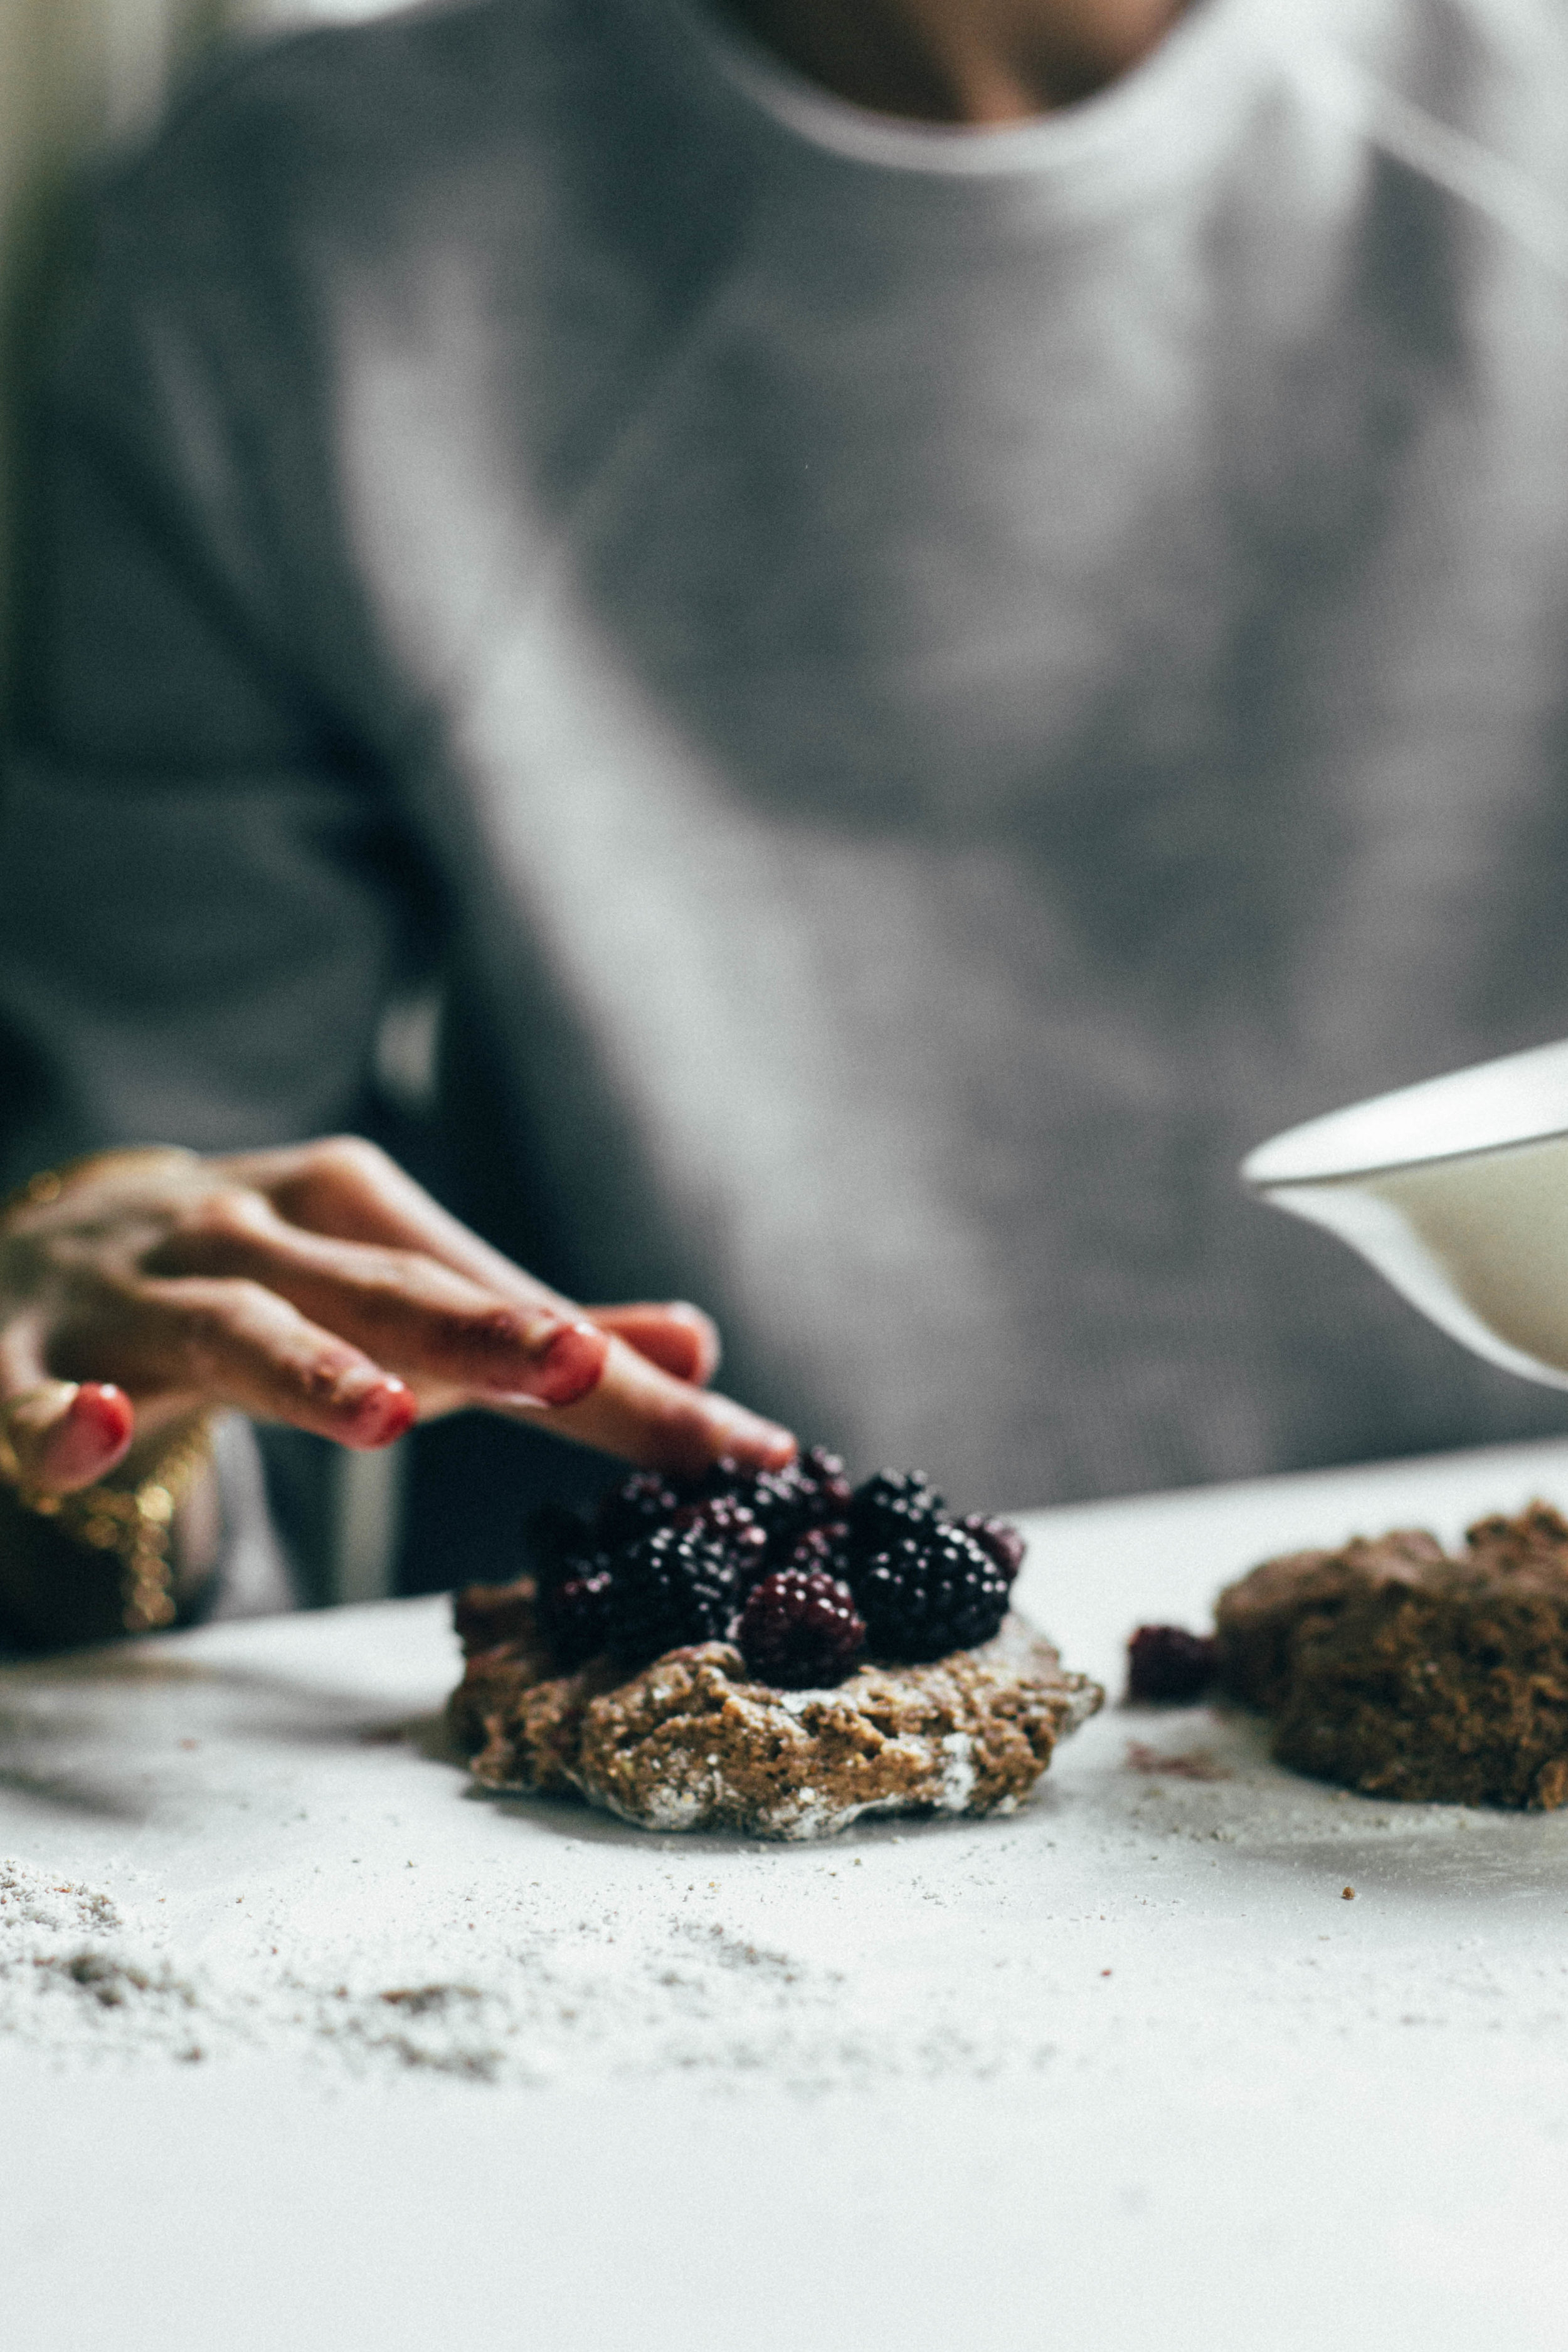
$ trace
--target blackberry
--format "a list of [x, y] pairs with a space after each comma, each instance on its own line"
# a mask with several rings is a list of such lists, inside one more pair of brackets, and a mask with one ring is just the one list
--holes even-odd
[[851, 1549], [858, 1554], [869, 1555], [886, 1550], [908, 1538], [921, 1538], [941, 1525], [944, 1503], [921, 1473], [883, 1470], [854, 1490], [847, 1511]]
[[767, 1569], [768, 1538], [750, 1508], [731, 1496], [722, 1494], [681, 1507], [670, 1523], [679, 1529], [697, 1529], [724, 1549], [743, 1594]]
[[571, 1673], [609, 1647], [611, 1600], [615, 1580], [610, 1557], [603, 1552], [570, 1564], [567, 1574], [539, 1584], [538, 1624], [559, 1672]]
[[847, 1576], [848, 1555], [848, 1528], [844, 1521], [837, 1521], [807, 1528], [797, 1539], [785, 1565], [790, 1569], [806, 1573], [820, 1570], [840, 1579]]
[[1016, 1579], [1026, 1552], [1025, 1538], [1016, 1528], [1003, 1519], [980, 1514], [970, 1514], [956, 1523], [978, 1542], [1011, 1582]]
[[925, 1663], [984, 1642], [996, 1633], [1006, 1612], [1011, 1580], [974, 1536], [963, 1528], [932, 1523], [868, 1558], [852, 1559], [850, 1580], [857, 1603], [866, 1622], [872, 1654], [902, 1663]]
[[560, 1671], [571, 1672], [606, 1646], [610, 1559], [595, 1543], [589, 1525], [575, 1514], [557, 1505], [548, 1505], [531, 1516], [526, 1526], [527, 1550], [536, 1586], [535, 1622]]
[[817, 1687], [843, 1681], [866, 1646], [866, 1627], [847, 1585], [821, 1570], [805, 1571], [793, 1568], [773, 1571], [753, 1589], [740, 1617], [737, 1637], [749, 1671], [759, 1680], [782, 1688]]
[[636, 1542], [658, 1527], [668, 1524], [682, 1508], [695, 1499], [697, 1491], [692, 1483], [660, 1472], [649, 1471], [635, 1473], [601, 1498], [595, 1517], [594, 1533], [596, 1547], [609, 1550]]
[[1217, 1642], [1212, 1637], [1199, 1636], [1177, 1625], [1142, 1625], [1134, 1632], [1128, 1644], [1128, 1700], [1133, 1702], [1193, 1702], [1201, 1696], [1217, 1673]]
[[785, 1562], [801, 1534], [816, 1524], [843, 1517], [852, 1491], [841, 1460], [816, 1445], [780, 1471], [744, 1470], [731, 1461], [720, 1462], [703, 1482], [704, 1494], [726, 1499], [745, 1509], [764, 1534], [771, 1564]]
[[723, 1545], [706, 1534], [700, 1525], [684, 1528], [659, 1526], [621, 1553], [614, 1562], [608, 1603], [609, 1645], [622, 1664], [635, 1670], [670, 1650], [726, 1636], [741, 1598], [736, 1573]]
[[523, 1545], [526, 1565], [542, 1584], [564, 1573], [563, 1564], [584, 1556], [595, 1549], [595, 1538], [586, 1522], [576, 1513], [558, 1504], [549, 1504], [531, 1513], [523, 1524]]
[[795, 1498], [802, 1528], [844, 1518], [854, 1492], [842, 1459], [820, 1445], [813, 1445], [778, 1475]]
[[761, 1532], [770, 1561], [789, 1550], [801, 1522], [799, 1499], [786, 1473], [744, 1470], [729, 1462], [720, 1464], [709, 1476], [711, 1492], [709, 1507], [719, 1502], [743, 1511]]

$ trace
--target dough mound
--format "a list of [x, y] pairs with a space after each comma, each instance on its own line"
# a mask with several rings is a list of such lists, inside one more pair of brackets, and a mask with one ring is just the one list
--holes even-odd
[[601, 1658], [572, 1675], [553, 1675], [533, 1625], [531, 1584], [463, 1594], [456, 1613], [469, 1654], [464, 1677], [450, 1703], [450, 1720], [479, 1782], [496, 1790], [574, 1791], [627, 1821], [658, 1832], [725, 1828], [796, 1841], [829, 1835], [865, 1814], [914, 1811], [980, 1814], [1012, 1811], [1044, 1773], [1056, 1743], [1103, 1705], [1103, 1692], [1085, 1676], [1063, 1672], [1058, 1652], [1015, 1614], [986, 1645], [923, 1665], [863, 1665], [837, 1687], [785, 1692], [749, 1680], [739, 1650], [721, 1641], [673, 1651], [627, 1678]]
[[1308, 1551], [1268, 1560], [1222, 1593], [1216, 1610], [1220, 1680], [1232, 1696], [1274, 1717], [1273, 1755], [1284, 1765], [1385, 1799], [1548, 1810], [1568, 1803], [1568, 1525], [1552, 1507], [1536, 1501], [1516, 1518], [1489, 1517], [1468, 1529], [1464, 1554], [1451, 1557], [1427, 1531], [1398, 1530], [1374, 1540], [1357, 1538], [1337, 1551]]

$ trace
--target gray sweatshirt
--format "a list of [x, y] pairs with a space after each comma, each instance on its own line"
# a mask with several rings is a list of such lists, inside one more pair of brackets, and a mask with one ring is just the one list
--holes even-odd
[[1568, 18], [1555, 0], [1207, 0], [1128, 79], [1090, 102], [1026, 127], [979, 132], [882, 121], [817, 92], [677, 0], [480, 0], [296, 38], [228, 65], [108, 196], [91, 289], [59, 377], [26, 716], [0, 838], [0, 979], [9, 1159], [20, 1171], [103, 1139], [238, 1145], [365, 1123], [378, 1025], [397, 993], [439, 978], [448, 1008], [437, 1137], [455, 1202], [581, 1297], [694, 1296], [726, 1326], [734, 1390], [870, 1465], [920, 1462], [966, 1503], [1025, 1504], [1563, 1428], [1564, 1402], [1470, 1362], [1327, 1242], [1238, 1196], [1237, 1155], [1278, 1125], [1448, 1066], [1567, 1032]]

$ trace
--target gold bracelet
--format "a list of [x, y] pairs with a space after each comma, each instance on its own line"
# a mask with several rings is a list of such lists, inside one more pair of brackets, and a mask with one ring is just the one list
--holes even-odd
[[157, 1630], [171, 1625], [178, 1614], [171, 1547], [174, 1521], [180, 1505], [212, 1460], [210, 1417], [204, 1414], [194, 1423], [186, 1423], [132, 1487], [121, 1488], [103, 1483], [66, 1495], [53, 1495], [15, 1485], [11, 1490], [24, 1509], [53, 1522], [61, 1531], [89, 1549], [117, 1554], [121, 1572], [122, 1622], [128, 1634]]
[[[211, 1460], [210, 1419], [205, 1415], [179, 1428], [134, 1486], [124, 1488], [103, 1483], [62, 1496], [27, 1486], [20, 1478], [14, 1451], [0, 1432], [0, 1477], [22, 1508], [53, 1522], [69, 1538], [93, 1549], [116, 1554], [121, 1566], [123, 1628], [131, 1633], [169, 1626], [178, 1616], [171, 1549], [174, 1519], [179, 1506]], [[49, 1205], [76, 1180], [112, 1169], [168, 1160], [190, 1161], [199, 1156], [180, 1146], [117, 1147], [80, 1156], [55, 1169], [39, 1171], [0, 1202], [0, 1221], [19, 1209]]]

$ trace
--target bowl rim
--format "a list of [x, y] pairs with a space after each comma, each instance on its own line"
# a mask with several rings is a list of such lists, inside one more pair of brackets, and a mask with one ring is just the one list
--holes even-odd
[[[1352, 1103], [1281, 1130], [1250, 1150], [1239, 1164], [1240, 1181], [1251, 1192], [1267, 1192], [1303, 1186], [1343, 1184], [1464, 1159], [1479, 1158], [1568, 1139], [1568, 1040], [1559, 1040], [1445, 1073]], [[1413, 1140], [1400, 1149], [1395, 1134], [1400, 1122], [1409, 1123]], [[1461, 1128], [1468, 1118], [1470, 1131], [1444, 1133], [1446, 1121]], [[1537, 1089], [1548, 1098], [1530, 1108]]]

